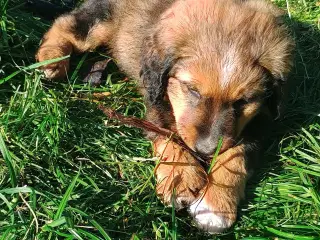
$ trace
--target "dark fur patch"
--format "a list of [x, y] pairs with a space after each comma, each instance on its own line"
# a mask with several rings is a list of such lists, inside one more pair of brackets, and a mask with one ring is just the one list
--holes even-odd
[[166, 91], [168, 83], [169, 73], [174, 63], [173, 59], [168, 53], [166, 57], [161, 57], [159, 52], [160, 47], [155, 45], [157, 45], [156, 36], [152, 36], [146, 38], [143, 44], [144, 48], [142, 56], [140, 76], [142, 78], [144, 85], [146, 89], [146, 99], [149, 104], [157, 106], [160, 106], [164, 104], [164, 98]]
[[152, 105], [160, 106], [163, 105], [164, 98], [168, 83], [168, 74], [172, 65], [172, 60], [168, 59], [162, 64], [157, 65], [156, 63], [159, 63], [155, 60], [151, 60], [151, 65], [148, 65], [147, 63], [143, 66], [141, 71], [145, 86], [147, 91], [146, 100]]
[[85, 39], [93, 25], [95, 25], [97, 22], [102, 21], [110, 20], [112, 16], [114, 4], [109, 0], [88, 0], [79, 8], [75, 10], [71, 13], [75, 18], [76, 22], [75, 20], [74, 34], [80, 38]]

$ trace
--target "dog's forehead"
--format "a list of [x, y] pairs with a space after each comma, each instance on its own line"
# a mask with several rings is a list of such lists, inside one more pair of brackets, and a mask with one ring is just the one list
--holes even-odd
[[177, 68], [175, 75], [179, 80], [195, 87], [203, 95], [209, 97], [222, 98], [228, 100], [235, 100], [242, 96], [244, 93], [256, 91], [261, 91], [263, 86], [262, 84], [263, 73], [260, 67], [251, 62], [250, 59], [238, 58], [233, 54], [226, 54], [220, 59], [213, 57], [210, 59], [206, 58], [200, 59], [199, 58], [184, 64], [179, 68]]

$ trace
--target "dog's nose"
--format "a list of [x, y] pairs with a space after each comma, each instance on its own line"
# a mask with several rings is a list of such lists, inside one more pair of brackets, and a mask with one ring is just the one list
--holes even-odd
[[197, 141], [195, 147], [195, 151], [202, 155], [207, 156], [211, 156], [215, 153], [217, 145], [218, 144], [214, 143], [216, 142], [209, 139], [202, 139]]

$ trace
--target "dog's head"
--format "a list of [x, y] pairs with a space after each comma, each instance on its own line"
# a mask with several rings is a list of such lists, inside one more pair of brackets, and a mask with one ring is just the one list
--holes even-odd
[[262, 110], [274, 118], [278, 117], [282, 94], [281, 89], [291, 65], [291, 50], [293, 45], [284, 26], [279, 23], [277, 16], [277, 9], [271, 5], [260, 1], [229, 1], [187, 0], [177, 2], [163, 14], [161, 19], [150, 32], [145, 41], [141, 74], [147, 88], [147, 101], [154, 107], [161, 107], [167, 99], [171, 106], [175, 120], [176, 129], [188, 146], [198, 152], [209, 156], [213, 154], [221, 137], [223, 138], [222, 151], [232, 146], [248, 122]]

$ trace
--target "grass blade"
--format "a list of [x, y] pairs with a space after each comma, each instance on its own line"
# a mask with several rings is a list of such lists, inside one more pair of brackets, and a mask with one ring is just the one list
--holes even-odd
[[314, 240], [319, 239], [319, 238], [308, 236], [303, 236], [297, 235], [290, 233], [284, 232], [270, 227], [266, 227], [266, 229], [270, 232], [275, 234], [281, 237], [284, 237], [288, 239], [301, 240]]
[[0, 131], [0, 150], [7, 167], [9, 170], [11, 186], [14, 187], [17, 185], [17, 180], [16, 173], [15, 169], [14, 164], [9, 151], [6, 146], [5, 141], [4, 143], [3, 133], [4, 132]]
[[213, 157], [211, 162], [207, 173], [209, 174], [211, 171], [215, 163], [221, 148], [223, 143], [223, 138], [221, 137], [220, 136], [216, 151]]
[[61, 202], [60, 203], [57, 211], [54, 217], [54, 220], [61, 218], [63, 212], [72, 193], [78, 178], [80, 173], [78, 173], [73, 179], [67, 190], [64, 195]]

